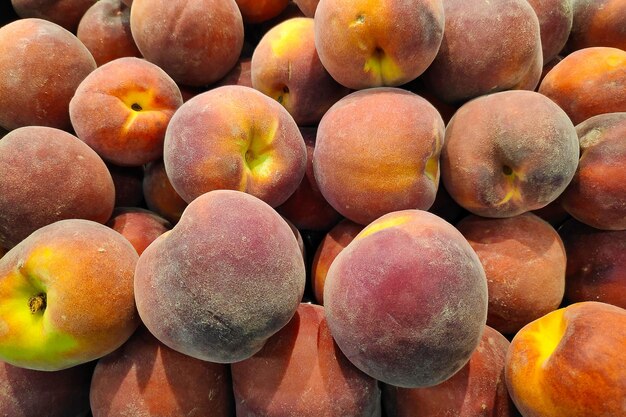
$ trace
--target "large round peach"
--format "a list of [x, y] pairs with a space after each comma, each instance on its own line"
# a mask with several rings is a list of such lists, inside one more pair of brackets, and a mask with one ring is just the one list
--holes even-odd
[[578, 220], [595, 228], [610, 230], [626, 230], [626, 156], [626, 112], [604, 114], [595, 116], [576, 126], [580, 144], [580, 158], [577, 170], [571, 182], [565, 190], [561, 199], [562, 205], [569, 214]]
[[31, 18], [16, 21], [0, 28], [0, 127], [10, 130], [25, 126], [38, 125], [66, 129], [70, 128], [68, 105], [80, 82], [92, 71], [96, 68], [96, 63], [86, 47], [71, 33], [56, 24], [44, 20]]
[[542, 64], [542, 52], [539, 21], [536, 14], [527, 0], [444, 0], [445, 24], [443, 41], [435, 59], [423, 76], [432, 92], [443, 101], [451, 103], [462, 102], [475, 97], [499, 91], [520, 88], [533, 90], [539, 82]]
[[253, 87], [265, 94], [275, 99], [285, 107], [299, 126], [317, 125], [326, 111], [342, 97], [348, 94], [350, 90], [340, 85], [330, 76], [320, 61], [315, 45], [314, 32], [314, 20], [310, 18], [293, 18], [276, 25], [265, 34], [255, 49], [252, 57], [251, 74]]
[[121, 235], [108, 227], [88, 220], [70, 219], [57, 222], [39, 229], [7, 253], [0, 261], [0, 359], [16, 366], [39, 370], [60, 370], [93, 360], [108, 354], [123, 344], [135, 330], [139, 322], [133, 295], [133, 276], [138, 256], [131, 244]]
[[223, 86], [198, 95], [187, 102], [176, 112], [167, 128], [165, 140], [164, 161], [167, 175], [177, 193], [186, 201], [190, 202], [202, 194], [212, 190], [225, 189], [244, 191], [257, 197], [274, 207], [283, 203], [296, 190], [304, 175], [306, 167], [306, 148], [301, 134], [292, 117], [279, 103], [251, 88], [240, 86]]
[[556, 57], [566, 44], [572, 28], [573, 16], [573, 9], [572, 0], [528, 0], [536, 13], [539, 20], [541, 42], [544, 64], [549, 62]]
[[479, 342], [487, 318], [487, 285], [484, 272], [479, 259], [469, 244], [453, 226], [433, 214], [418, 210], [404, 210], [385, 215], [370, 224], [335, 258], [328, 273], [324, 289], [324, 305], [330, 330], [341, 350], [352, 363], [367, 374], [385, 383], [403, 387], [422, 387], [435, 385], [447, 379], [465, 365]]
[[114, 207], [115, 195], [114, 185], [110, 174], [105, 164], [95, 152], [73, 135], [55, 128], [31, 126], [17, 129], [11, 132], [0, 141], [0, 223], [0, 246], [12, 247], [39, 228], [62, 219], [79, 218], [105, 223], [109, 218]]
[[300, 304], [292, 320], [268, 341], [260, 352], [246, 360], [232, 364], [233, 384], [238, 415], [298, 417], [375, 417], [380, 416], [380, 391], [376, 380], [364, 374], [352, 365], [335, 344], [325, 319], [323, 307], [310, 304]]
[[546, 206], [563, 192], [573, 177], [578, 163], [578, 140], [574, 126], [566, 114], [553, 102], [541, 94], [528, 91], [507, 91], [484, 96], [468, 102], [459, 109], [447, 126], [441, 160], [442, 180], [447, 190], [457, 203], [472, 213], [486, 217], [509, 217]]
[[161, 343], [142, 326], [121, 348], [98, 360], [92, 379], [89, 398], [93, 417], [148, 416], [171, 417], [194, 416], [229, 417], [234, 416], [233, 398], [229, 370], [225, 365], [198, 360], [170, 349]]
[[167, 176], [164, 164], [162, 160], [158, 160], [150, 163], [144, 166], [144, 174], [142, 186], [144, 198], [149, 209], [167, 219], [170, 223], [175, 224], [178, 222], [188, 203], [180, 197], [171, 184]]
[[111, 219], [105, 224], [122, 235], [131, 243], [139, 255], [157, 238], [164, 233], [171, 229], [170, 223], [156, 214], [144, 209], [127, 207], [119, 207], [115, 209]]
[[23, 18], [38, 18], [53, 22], [71, 32], [75, 32], [81, 18], [86, 12], [98, 0], [11, 0], [11, 4], [19, 16]]
[[81, 19], [76, 34], [78, 38], [92, 54], [98, 66], [102, 65], [115, 59], [125, 57], [140, 57], [141, 55], [132, 37], [130, 26], [130, 7], [125, 5], [121, 0], [100, 0], [87, 10]]
[[553, 312], [525, 326], [513, 338], [506, 359], [505, 374], [507, 386], [514, 403], [524, 417], [614, 417], [624, 415], [624, 399], [626, 395], [626, 369], [624, 365], [624, 348], [626, 344], [626, 310], [608, 304], [584, 301]]
[[504, 334], [513, 334], [526, 324], [558, 308], [563, 298], [565, 287], [566, 255], [563, 244], [558, 234], [551, 225], [531, 213], [525, 213], [511, 218], [495, 219], [483, 218], [471, 215], [462, 220], [456, 226], [477, 253], [486, 274], [489, 298], [487, 324]]
[[444, 8], [441, 0], [416, 0], [411, 2], [355, 0], [351, 1], [337, 0], [321, 0], [317, 6], [315, 14], [315, 44], [321, 61], [333, 78], [346, 87], [356, 89], [384, 86], [398, 86], [414, 79], [424, 72], [434, 59], [442, 41], [444, 26]]
[[163, 152], [163, 143], [167, 126], [173, 114], [183, 103], [182, 97], [177, 85], [164, 71], [155, 65], [139, 58], [127, 57], [117, 59], [98, 68], [86, 77], [79, 85], [69, 105], [71, 122], [77, 136], [98, 153], [105, 161], [124, 166], [138, 166], [160, 158]]
[[395, 417], [513, 417], [518, 415], [509, 396], [504, 379], [505, 356], [509, 347], [509, 341], [496, 330], [486, 325], [479, 344], [467, 364], [451, 377], [442, 383], [432, 387], [422, 388], [403, 388], [386, 385], [383, 391], [383, 401], [388, 415]]
[[172, 349], [196, 358], [221, 363], [228, 363], [246, 359], [260, 350], [267, 339], [287, 324], [295, 312], [303, 295], [305, 283], [305, 270], [303, 258], [294, 234], [287, 224], [270, 206], [249, 194], [228, 190], [217, 190], [203, 195], [191, 202], [175, 227], [155, 240], [140, 256], [135, 275], [135, 296], [140, 317], [152, 334]]
[[603, 47], [590, 47], [573, 52], [567, 56], [546, 74], [539, 87], [538, 91], [552, 100], [562, 108], [576, 125], [592, 117], [600, 114], [618, 112], [626, 112], [626, 51], [615, 48]]
[[567, 261], [565, 295], [567, 301], [571, 303], [586, 301], [597, 301], [615, 305], [622, 308], [626, 308], [626, 230], [614, 231], [598, 230], [572, 219], [564, 224], [559, 230], [567, 255]]
[[626, 50], [626, 32], [624, 29], [626, 26], [626, 4], [621, 0], [575, 0], [573, 3], [573, 23], [569, 39], [567, 45], [567, 49], [571, 51], [591, 47], [601, 46], [618, 48], [622, 50]]
[[324, 116], [319, 125], [313, 159], [314, 174], [319, 188], [325, 198], [339, 213], [353, 221], [365, 225], [386, 213], [406, 209], [428, 209], [434, 201], [439, 181], [439, 156], [443, 142], [444, 126], [442, 118], [434, 107], [424, 99], [410, 92], [395, 88], [375, 88], [352, 93], [335, 104]]
[[165, 0], [135, 0], [132, 5], [130, 18], [132, 35], [142, 55], [149, 61], [157, 65], [169, 74], [176, 82], [192, 86], [208, 85], [222, 78], [237, 63], [243, 44], [243, 26], [242, 17], [235, 0], [193, 0], [184, 2]]

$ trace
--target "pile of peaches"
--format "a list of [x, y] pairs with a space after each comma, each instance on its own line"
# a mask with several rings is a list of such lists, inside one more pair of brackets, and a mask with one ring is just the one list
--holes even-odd
[[626, 417], [626, 0], [41, 0], [10, 0], [0, 5], [0, 417]]

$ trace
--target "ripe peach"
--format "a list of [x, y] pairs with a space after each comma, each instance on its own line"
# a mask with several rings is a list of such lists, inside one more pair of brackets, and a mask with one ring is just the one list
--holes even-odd
[[441, 176], [446, 189], [458, 204], [476, 215], [487, 217], [509, 217], [546, 206], [561, 194], [574, 176], [578, 162], [578, 141], [575, 128], [565, 113], [555, 103], [539, 93], [528, 91], [507, 91], [484, 96], [468, 102], [459, 109], [447, 126], [441, 160]]
[[183, 104], [173, 117], [167, 128], [164, 147], [164, 161], [167, 175], [177, 193], [186, 201], [190, 202], [202, 194], [212, 190], [225, 189], [244, 191], [261, 199], [273, 207], [280, 205], [295, 191], [304, 175], [306, 166], [306, 148], [302, 137], [293, 119], [279, 103], [251, 88], [240, 86], [224, 86], [203, 93]]
[[536, 13], [539, 20], [541, 42], [544, 64], [555, 58], [565, 45], [572, 29], [573, 15], [573, 0], [528, 0]]
[[409, 2], [372, 2], [368, 0], [320, 0], [315, 13], [315, 44], [321, 61], [333, 78], [346, 87], [356, 89], [384, 86], [397, 86], [413, 80], [425, 71], [435, 57], [442, 41], [444, 26], [444, 7], [441, 0], [417, 0]]
[[143, 192], [148, 208], [166, 219], [172, 224], [176, 224], [179, 220], [187, 204], [178, 194], [171, 185], [166, 173], [163, 161], [161, 160], [149, 163], [144, 167], [143, 188]]
[[341, 352], [334, 342], [325, 319], [323, 307], [309, 304], [300, 304], [292, 320], [276, 334], [270, 338], [261, 351], [249, 359], [232, 364], [233, 383], [237, 412], [241, 416], [324, 417], [380, 417], [380, 391], [376, 381], [355, 368]]
[[595, 302], [582, 302], [557, 310], [527, 325], [516, 334], [512, 341], [506, 357], [505, 374], [508, 390], [516, 406], [524, 417], [615, 417], [624, 415], [624, 400], [626, 393], [626, 369], [623, 365], [624, 349], [626, 345], [626, 310], [607, 304]]
[[16, 366], [39, 370], [61, 370], [102, 357], [120, 347], [135, 330], [139, 321], [133, 297], [133, 275], [138, 256], [131, 244], [121, 235], [108, 227], [88, 220], [70, 219], [56, 222], [39, 229], [8, 252], [0, 261], [0, 359]]
[[618, 231], [608, 231], [595, 229], [571, 218], [559, 230], [567, 255], [567, 261], [565, 295], [567, 301], [571, 303], [586, 301], [597, 301], [615, 305], [622, 308], [626, 308], [626, 230]]
[[190, 203], [177, 225], [170, 231], [157, 238], [141, 255], [135, 272], [135, 296], [139, 313], [143, 322], [160, 341], [175, 350], [196, 358], [221, 363], [229, 363], [246, 359], [260, 350], [267, 339], [287, 324], [295, 312], [303, 294], [305, 283], [305, 268], [301, 252], [293, 233], [283, 219], [267, 204], [246, 193], [229, 190], [218, 190], [204, 194]]
[[489, 219], [471, 215], [460, 221], [456, 226], [477, 253], [486, 274], [489, 298], [487, 324], [503, 334], [513, 334], [526, 324], [558, 308], [563, 298], [565, 287], [566, 255], [563, 243], [553, 227], [532, 213], [526, 213], [513, 217], [501, 219]]
[[573, 3], [573, 25], [567, 45], [569, 51], [598, 46], [619, 48], [617, 49], [626, 50], [626, 32], [624, 29], [626, 26], [626, 4], [621, 0], [575, 0]]
[[[444, 126], [442, 118], [434, 107], [424, 99], [405, 90], [381, 87], [352, 93], [335, 104], [324, 116], [318, 128], [313, 160], [314, 173], [320, 190], [327, 201], [341, 214], [352, 221], [365, 225], [384, 214], [403, 209], [428, 209], [433, 203], [439, 181], [439, 154], [443, 144]], [[384, 131], [384, 141], [380, 136]]]
[[19, 16], [23, 18], [37, 18], [47, 20], [61, 26], [71, 32], [75, 32], [81, 18], [90, 7], [98, 1], [96, 0], [11, 0], [11, 4]]
[[615, 112], [626, 112], [626, 51], [614, 48], [604, 47], [591, 47], [576, 51], [568, 55], [551, 70], [546, 75], [538, 89], [539, 93], [543, 94], [552, 100], [562, 108], [576, 125], [596, 115]]
[[141, 208], [119, 207], [115, 209], [111, 218], [106, 225], [124, 236], [133, 246], [139, 255], [158, 237], [170, 229], [171, 229], [170, 223], [156, 214]]
[[626, 162], [626, 112], [604, 114], [595, 116], [576, 126], [580, 144], [580, 158], [576, 173], [561, 198], [562, 205], [569, 214], [578, 220], [595, 228], [610, 230], [626, 230], [626, 172], [625, 168]]
[[73, 135], [55, 128], [31, 126], [16, 129], [0, 140], [0, 222], [0, 246], [11, 248], [39, 228], [59, 220], [73, 218], [81, 218], [103, 223], [108, 220], [114, 207], [115, 195], [114, 185], [110, 174], [105, 164], [95, 152]]
[[244, 86], [252, 88], [251, 67], [251, 58], [241, 58], [233, 68], [220, 80], [213, 87], [217, 87], [229, 85], [237, 85]]
[[40, 125], [66, 129], [70, 128], [68, 105], [78, 85], [88, 74], [96, 68], [96, 63], [86, 47], [71, 33], [56, 24], [40, 19], [31, 18], [16, 21], [0, 28], [0, 126], [10, 131], [22, 126]]
[[242, 17], [235, 0], [193, 0], [181, 2], [166, 0], [135, 0], [132, 5], [130, 18], [132, 35], [142, 55], [149, 61], [157, 65], [170, 75], [176, 82], [192, 86], [208, 85], [222, 78], [237, 63], [243, 44], [243, 26]]
[[142, 57], [132, 37], [130, 26], [130, 7], [125, 5], [121, 0], [100, 0], [88, 9], [81, 19], [76, 33], [78, 38], [92, 54], [98, 66], [102, 65], [115, 59], [125, 57]]
[[451, 225], [433, 214], [418, 210], [404, 210], [385, 215], [370, 224], [335, 258], [328, 273], [324, 288], [324, 304], [329, 327], [338, 345], [349, 360], [365, 373], [385, 383], [406, 388], [431, 386], [442, 382], [450, 377], [466, 364], [479, 342], [487, 318], [487, 285], [484, 271], [476, 254], [462, 235]]
[[121, 348], [98, 360], [91, 383], [90, 401], [93, 417], [150, 416], [168, 417], [191, 416], [234, 417], [233, 397], [229, 371], [226, 366], [199, 360], [175, 351], [162, 344], [142, 326]]
[[258, 23], [266, 21], [277, 16], [287, 7], [289, 0], [235, 0], [241, 12], [244, 22], [249, 23]]
[[426, 388], [403, 388], [386, 385], [383, 390], [383, 401], [388, 415], [395, 417], [445, 417], [449, 416], [460, 417], [511, 417], [519, 416], [508, 394], [504, 378], [505, 357], [509, 346], [509, 341], [496, 330], [486, 326], [478, 346], [471, 356], [469, 362], [449, 379], [435, 386]]

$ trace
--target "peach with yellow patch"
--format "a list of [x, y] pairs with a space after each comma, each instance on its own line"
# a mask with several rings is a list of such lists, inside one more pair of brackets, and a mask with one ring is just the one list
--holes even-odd
[[525, 417], [614, 417], [624, 415], [624, 400], [626, 393], [626, 369], [623, 365], [623, 353], [626, 347], [626, 310], [612, 305], [596, 302], [581, 302], [552, 312], [532, 322], [520, 330], [513, 339], [506, 358], [505, 376], [509, 392], [516, 406]]
[[575, 128], [569, 118], [555, 103], [538, 93], [527, 91], [505, 91], [481, 97], [467, 103], [459, 109], [448, 124], [441, 159], [442, 180], [448, 192], [457, 203], [472, 213], [485, 217], [509, 217], [546, 206], [560, 195], [573, 177], [578, 163], [578, 141]]
[[444, 8], [441, 0], [420, 0], [409, 2], [358, 0], [353, 1], [333, 0], [320, 0], [315, 13], [315, 43], [322, 63], [336, 81], [347, 87], [354, 89], [384, 86], [397, 86], [413, 80], [425, 71], [435, 58], [443, 37], [444, 19]]
[[304, 176], [306, 165], [306, 148], [301, 134], [294, 120], [279, 103], [251, 88], [240, 86], [224, 86], [202, 93], [185, 103], [173, 117], [166, 132], [164, 158], [167, 175], [176, 191], [185, 201], [190, 202], [200, 195], [212, 190], [227, 189], [242, 191], [254, 195], [274, 207], [283, 203], [295, 190]]
[[177, 85], [165, 72], [155, 65], [139, 58], [127, 57], [115, 60], [98, 68], [81, 82], [69, 106], [71, 122], [79, 138], [95, 150], [105, 160], [121, 166], [138, 166], [162, 157], [165, 130], [173, 114], [183, 103], [182, 97]]

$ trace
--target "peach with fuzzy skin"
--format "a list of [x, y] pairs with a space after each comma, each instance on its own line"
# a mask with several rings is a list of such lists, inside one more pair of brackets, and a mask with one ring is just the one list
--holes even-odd
[[290, 417], [376, 417], [380, 416], [380, 390], [375, 380], [356, 369], [342, 353], [334, 342], [325, 319], [323, 307], [310, 304], [300, 304], [292, 320], [269, 340], [260, 352], [251, 358], [232, 365], [233, 384], [238, 416], [256, 415]]
[[591, 47], [576, 51], [568, 55], [551, 70], [546, 75], [539, 87], [538, 91], [552, 100], [566, 112], [574, 124], [577, 125], [596, 115], [617, 112], [626, 112], [626, 51], [615, 48], [603, 47]]
[[360, 0], [347, 1], [339, 0], [321, 0], [317, 6], [315, 14], [315, 44], [321, 61], [333, 78], [346, 87], [356, 89], [385, 86], [399, 86], [420, 76], [432, 62], [436, 55], [442, 41], [444, 26], [444, 8], [442, 0], [419, 0], [408, 2], [403, 2]]
[[39, 228], [62, 219], [79, 218], [105, 223], [109, 218], [113, 210], [115, 198], [114, 185], [110, 174], [105, 164], [95, 152], [73, 135], [55, 128], [31, 126], [14, 130], [0, 140], [0, 222], [0, 245], [11, 248]]
[[626, 4], [621, 0], [573, 0], [573, 6], [574, 10], [573, 15], [573, 25], [567, 45], [567, 49], [570, 51], [599, 46], [610, 47], [626, 50]]
[[98, 66], [102, 65], [115, 59], [125, 57], [142, 57], [134, 41], [130, 28], [130, 7], [125, 5], [121, 0], [100, 0], [87, 10], [79, 23], [76, 35], [92, 54]]
[[249, 23], [260, 23], [278, 16], [287, 6], [289, 2], [288, 0], [235, 0], [241, 12], [244, 22]]
[[89, 412], [89, 386], [93, 371], [93, 363], [76, 366], [65, 370], [51, 372], [47, 371], [37, 371], [13, 366], [0, 361], [0, 416], [21, 417], [45, 416], [50, 417], [72, 417], [87, 416]]
[[513, 89], [524, 89], [533, 90], [538, 83], [542, 66], [542, 52], [539, 21], [528, 1], [523, 0], [444, 0], [445, 28], [442, 44], [435, 59], [424, 75], [425, 82], [434, 94], [442, 100], [451, 103], [462, 102], [475, 97], [499, 91]]
[[133, 246], [139, 255], [159, 236], [171, 229], [170, 223], [156, 214], [144, 209], [138, 208], [123, 207], [115, 209], [111, 218], [106, 225], [124, 236]]
[[144, 167], [143, 188], [143, 192], [147, 206], [152, 211], [167, 219], [170, 223], [175, 224], [178, 222], [184, 210], [187, 206], [187, 202], [180, 197], [171, 184], [166, 173], [163, 161], [160, 160], [149, 163]]
[[210, 84], [222, 78], [236, 63], [242, 49], [244, 35], [242, 17], [235, 0], [194, 0], [182, 2], [166, 0], [134, 0], [131, 9], [131, 32], [140, 51], [145, 58], [167, 72], [176, 82], [191, 86], [201, 86]]
[[249, 194], [230, 190], [217, 190], [200, 196], [190, 203], [177, 225], [170, 231], [157, 238], [142, 254], [135, 273], [135, 296], [139, 313], [146, 327], [162, 342], [173, 349], [196, 358], [221, 363], [231, 363], [248, 358], [260, 350], [267, 339], [286, 324], [295, 312], [304, 292], [305, 278], [304, 261], [294, 234], [286, 223], [270, 206]]
[[163, 152], [163, 143], [167, 126], [173, 114], [183, 103], [182, 97], [177, 85], [162, 69], [147, 61], [132, 57], [118, 58], [100, 67], [87, 76], [78, 87], [69, 107], [71, 121], [78, 137], [90, 146], [106, 161], [123, 166], [138, 166], [160, 158]]
[[565, 297], [568, 302], [573, 303], [585, 301], [598, 301], [626, 308], [626, 231], [614, 231], [598, 230], [579, 222], [574, 219], [570, 219], [559, 230], [565, 246], [567, 258]]
[[259, 198], [273, 207], [280, 205], [296, 190], [304, 175], [306, 167], [306, 148], [301, 134], [293, 119], [279, 103], [251, 88], [240, 86], [224, 86], [203, 93], [186, 102], [175, 114], [167, 128], [164, 147], [164, 161], [167, 175], [173, 187], [184, 200], [189, 202], [206, 192], [219, 189], [228, 189], [246, 192]]
[[543, 63], [547, 63], [556, 57], [566, 44], [572, 28], [573, 16], [573, 9], [572, 0], [528, 0], [536, 13], [539, 20], [542, 50], [543, 54]]
[[133, 295], [133, 276], [138, 256], [131, 244], [121, 235], [108, 227], [88, 220], [71, 219], [60, 221], [40, 228], [8, 252], [0, 261], [0, 326], [3, 330], [0, 340], [0, 359], [13, 365], [31, 369], [52, 371], [64, 369], [99, 358], [113, 351], [123, 344], [135, 330], [139, 322]]
[[310, 18], [293, 18], [285, 21], [270, 29], [263, 37], [255, 49], [251, 64], [251, 78], [253, 87], [282, 104], [292, 116], [299, 126], [316, 125], [329, 108], [342, 97], [348, 94], [350, 90], [337, 83], [328, 73], [320, 61], [315, 47], [314, 20]]
[[626, 161], [626, 112], [604, 114], [595, 116], [576, 126], [580, 144], [580, 158], [576, 173], [561, 198], [562, 205], [569, 214], [578, 220], [595, 228], [610, 230], [626, 230], [626, 172], [624, 168]]
[[485, 271], [487, 279], [489, 298], [487, 324], [503, 334], [513, 334], [526, 324], [558, 308], [563, 298], [565, 287], [566, 255], [564, 246], [558, 234], [551, 225], [531, 213], [525, 213], [511, 218], [491, 219], [470, 215], [457, 224], [457, 228], [468, 241], [477, 254]]
[[616, 417], [624, 414], [624, 401], [626, 390], [626, 369], [623, 365], [624, 351], [626, 344], [626, 310], [607, 304], [595, 302], [584, 302], [571, 305], [548, 314], [522, 328], [513, 338], [506, 357], [505, 376], [509, 392], [516, 406], [524, 417]]
[[396, 417], [445, 417], [449, 416], [462, 417], [515, 417], [519, 415], [515, 409], [508, 393], [504, 379], [505, 356], [509, 347], [509, 341], [496, 330], [486, 326], [478, 346], [472, 355], [468, 363], [449, 379], [433, 387], [408, 389], [386, 385], [383, 390], [383, 400], [388, 415]]
[[21, 18], [37, 18], [47, 20], [59, 25], [71, 32], [75, 32], [81, 18], [90, 7], [98, 1], [96, 0], [10, 0], [14, 9]]
[[323, 305], [324, 286], [329, 269], [337, 255], [362, 231], [364, 227], [349, 220], [344, 219], [335, 226], [326, 234], [317, 248], [312, 264], [311, 271], [314, 295], [318, 304]]
[[0, 126], [8, 130], [31, 125], [48, 126], [63, 129], [70, 129], [68, 105], [78, 86], [85, 77], [96, 68], [96, 63], [87, 48], [71, 33], [56, 24], [40, 19], [31, 18], [16, 21], [0, 28], [0, 95]]
[[457, 203], [474, 214], [485, 217], [510, 217], [543, 207], [556, 199], [565, 189], [573, 177], [578, 163], [578, 141], [575, 128], [565, 113], [555, 103], [539, 93], [527, 91], [507, 91], [484, 96], [468, 102], [459, 109], [447, 126], [441, 160], [442, 179], [446, 189]]
[[385, 215], [368, 225], [354, 239], [334, 260], [328, 273], [324, 288], [324, 304], [329, 327], [338, 345], [349, 360], [365, 373], [387, 384], [409, 388], [431, 386], [443, 382], [465, 365], [479, 342], [487, 317], [487, 285], [484, 272], [478, 257], [464, 237], [451, 225], [433, 214], [419, 210], [404, 210]]
[[352, 93], [335, 104], [324, 116], [318, 128], [313, 160], [314, 173], [319, 188], [325, 198], [340, 214], [353, 221], [364, 225], [389, 212], [406, 209], [428, 209], [434, 201], [439, 181], [439, 156], [443, 143], [444, 123], [436, 109], [424, 99], [410, 92], [396, 88], [381, 87]]
[[94, 417], [117, 417], [126, 415], [167, 417], [190, 416], [234, 417], [233, 396], [229, 370], [225, 365], [206, 362], [184, 355], [165, 346], [141, 326], [133, 336], [121, 347], [98, 361], [91, 381], [90, 396], [91, 411]]

